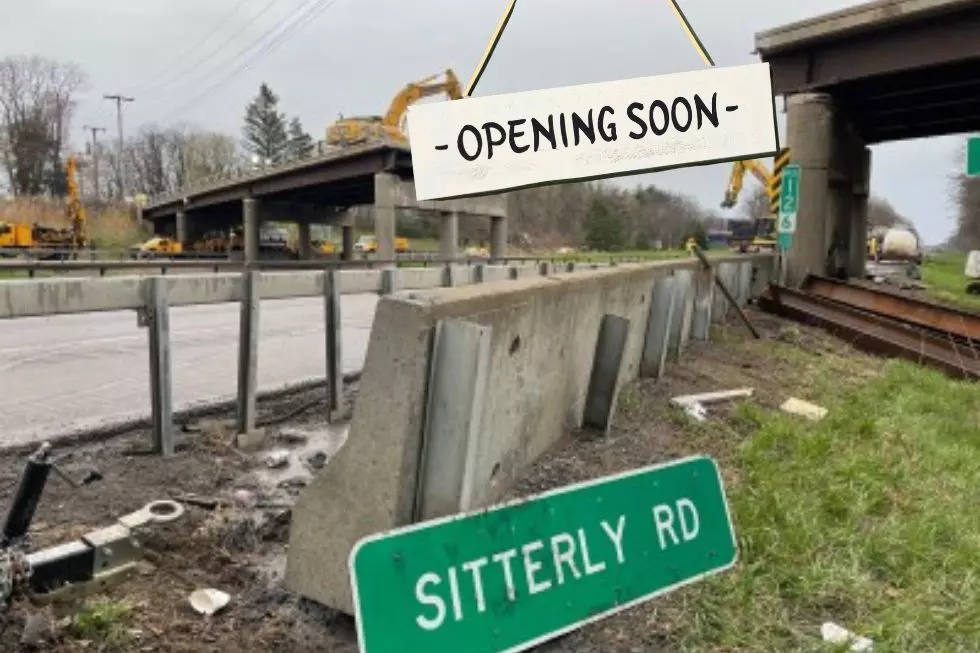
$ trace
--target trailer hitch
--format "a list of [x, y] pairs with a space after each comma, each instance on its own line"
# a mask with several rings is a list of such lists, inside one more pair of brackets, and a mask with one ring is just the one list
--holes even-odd
[[78, 539], [29, 553], [24, 551], [24, 541], [51, 471], [76, 488], [102, 479], [98, 472], [91, 472], [78, 483], [62, 471], [52, 459], [50, 445], [46, 442], [29, 458], [0, 534], [0, 607], [7, 604], [15, 592], [23, 590], [38, 602], [49, 601], [74, 588], [83, 588], [94, 582], [104, 584], [133, 570], [140, 559], [145, 536], [153, 526], [174, 521], [183, 515], [184, 507], [175, 501], [165, 500], [154, 501], [136, 511], [120, 517], [113, 525], [92, 531]]

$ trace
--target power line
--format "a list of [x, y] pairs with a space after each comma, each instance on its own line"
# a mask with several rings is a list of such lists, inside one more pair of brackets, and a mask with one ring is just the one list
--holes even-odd
[[165, 114], [167, 118], [180, 113], [209, 95], [238, 75], [244, 72], [263, 56], [273, 51], [283, 44], [288, 38], [320, 16], [328, 9], [335, 4], [336, 0], [311, 0], [306, 11], [261, 48], [226, 75], [183, 104]]
[[[205, 62], [212, 58], [233, 41], [257, 20], [273, 7], [283, 1], [281, 0], [271, 0], [255, 15], [235, 32], [219, 45], [203, 56], [197, 64], [192, 66], [169, 82], [157, 86], [153, 91], [154, 95], [159, 94], [162, 90], [166, 89], [182, 79], [184, 75], [195, 76], [202, 72], [200, 66]], [[217, 69], [208, 72], [204, 70], [203, 75], [208, 76], [217, 72]], [[232, 61], [243, 54], [240, 52]], [[220, 69], [224, 64], [221, 64], [216, 68]], [[263, 35], [259, 40], [265, 37]], [[249, 46], [246, 50], [253, 46]]]
[[135, 90], [141, 94], [154, 89], [160, 86], [161, 78], [165, 79], [169, 76], [168, 69], [172, 68], [182, 61], [190, 54], [202, 46], [219, 31], [225, 24], [230, 19], [250, 0], [239, 0], [234, 6], [218, 20], [211, 30], [192, 46], [184, 51], [160, 70], [158, 74], [151, 76], [156, 79], [152, 80], [149, 85]]

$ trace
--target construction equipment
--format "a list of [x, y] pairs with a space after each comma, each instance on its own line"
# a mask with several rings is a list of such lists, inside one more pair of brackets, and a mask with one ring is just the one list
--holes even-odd
[[391, 142], [406, 144], [408, 140], [402, 124], [408, 109], [412, 104], [423, 98], [444, 93], [452, 100], [462, 98], [462, 86], [452, 69], [447, 69], [444, 73], [445, 80], [436, 82], [438, 74], [407, 84], [393, 99], [385, 116], [355, 116], [346, 118], [342, 117], [327, 128], [325, 141], [327, 145], [341, 147], [375, 141]]
[[782, 172], [789, 162], [790, 152], [788, 148], [783, 148], [774, 159], [773, 173], [763, 164], [754, 160], [742, 160], [734, 162], [721, 206], [729, 210], [736, 205], [744, 183], [745, 174], [750, 173], [761, 183], [769, 200], [769, 217], [750, 220], [751, 229], [734, 228], [731, 240], [733, 247], [743, 252], [769, 250], [775, 248], [776, 242], [775, 226], [779, 210], [779, 202]]
[[74, 157], [68, 157], [66, 168], [68, 198], [67, 211], [68, 227], [55, 227], [25, 223], [0, 222], [0, 256], [27, 253], [37, 253], [38, 257], [43, 259], [58, 258], [77, 258], [77, 252], [88, 246], [87, 225], [86, 213], [82, 204], [77, 179], [77, 163]]
[[[243, 227], [237, 226], [226, 232], [219, 230], [210, 230], [189, 243], [182, 243], [176, 239], [168, 236], [155, 236], [142, 243], [129, 248], [131, 255], [137, 259], [168, 258], [180, 259], [185, 258], [203, 259], [230, 258], [236, 253], [241, 253], [244, 249], [244, 236]], [[282, 228], [264, 224], [260, 230], [259, 255], [260, 259], [282, 260], [296, 258], [296, 253], [288, 242], [288, 234]]]

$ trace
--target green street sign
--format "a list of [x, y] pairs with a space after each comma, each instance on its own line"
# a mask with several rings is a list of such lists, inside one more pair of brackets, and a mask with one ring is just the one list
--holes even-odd
[[980, 137], [970, 137], [967, 142], [966, 175], [970, 177], [980, 176]]
[[787, 166], [783, 169], [780, 190], [780, 203], [779, 212], [780, 216], [787, 215], [795, 216], [798, 212], [799, 206], [799, 194], [801, 170], [798, 165], [792, 164]]
[[735, 565], [737, 554], [735, 536], [719, 470], [713, 459], [701, 455], [566, 487], [478, 512], [430, 521], [362, 539], [352, 550], [349, 563], [361, 653], [515, 653]]
[[779, 233], [777, 236], [777, 245], [778, 249], [783, 250], [788, 250], [791, 248], [793, 239], [793, 233]]

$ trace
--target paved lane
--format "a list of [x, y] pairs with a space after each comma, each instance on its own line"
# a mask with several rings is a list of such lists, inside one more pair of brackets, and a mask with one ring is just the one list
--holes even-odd
[[[137, 327], [135, 311], [0, 320], [0, 444], [17, 444], [109, 423], [147, 417], [150, 412], [147, 333]], [[234, 397], [236, 390], [239, 307], [237, 303], [171, 308], [173, 399], [177, 409]], [[258, 381], [260, 390], [276, 389], [293, 382], [324, 377], [325, 355], [322, 300], [315, 297], [291, 300], [265, 300], [261, 307]], [[342, 296], [343, 366], [346, 373], [362, 367], [378, 296], [372, 294]]]

